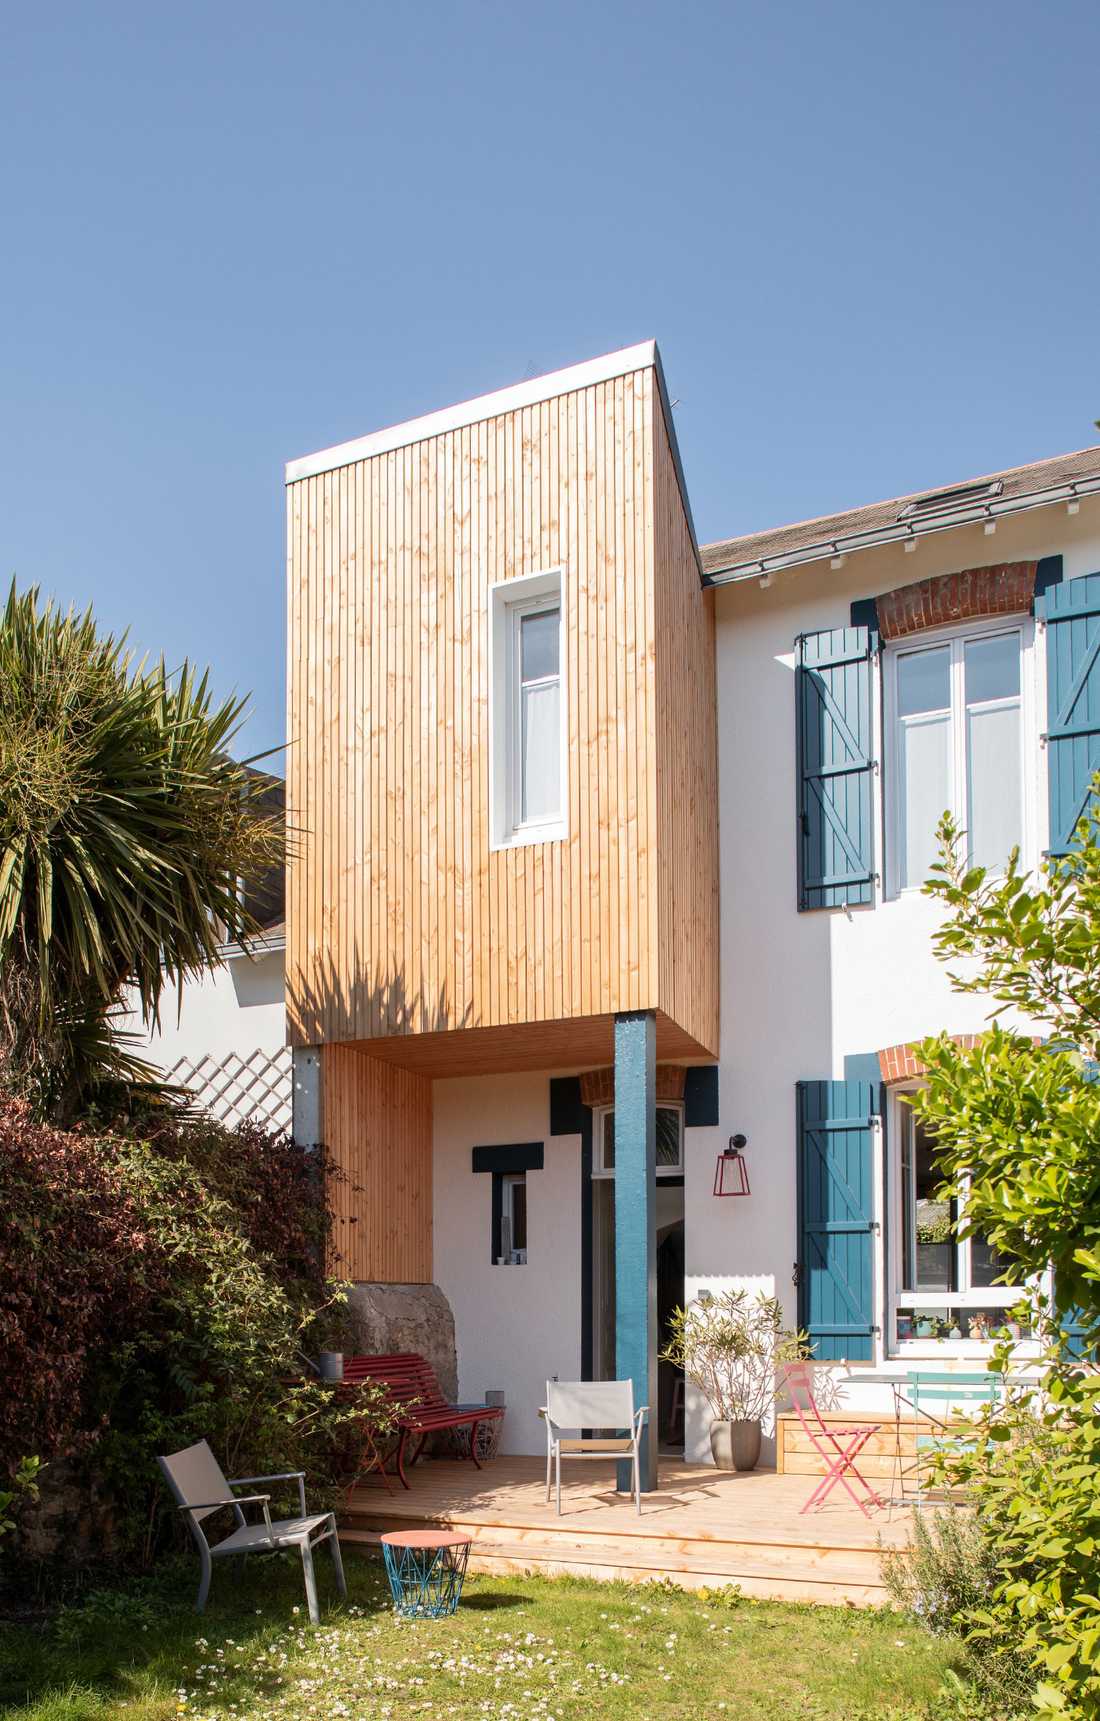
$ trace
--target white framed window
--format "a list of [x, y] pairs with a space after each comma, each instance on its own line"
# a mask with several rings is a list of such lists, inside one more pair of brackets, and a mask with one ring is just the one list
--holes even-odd
[[502, 1264], [527, 1264], [527, 1196], [526, 1173], [520, 1172], [504, 1174], [501, 1185], [500, 1258]]
[[[1007, 1326], [1017, 1340], [1030, 1341], [1035, 1336], [1030, 1325], [1009, 1315], [1027, 1294], [1029, 1286], [1000, 1284], [1001, 1263], [993, 1246], [980, 1237], [958, 1238], [959, 1203], [939, 1196], [940, 1178], [934, 1140], [902, 1096], [916, 1090], [912, 1086], [891, 1091], [888, 1141], [890, 1145], [889, 1200], [886, 1221], [891, 1280], [887, 1332], [889, 1350], [896, 1355], [935, 1351], [984, 1356], [997, 1330]], [[1044, 1289], [1041, 1279], [1029, 1288]]]
[[494, 847], [559, 840], [568, 834], [567, 703], [563, 618], [563, 571], [559, 568], [503, 582], [491, 588], [491, 667], [490, 692], [491, 800], [492, 843]]
[[[683, 1176], [684, 1167], [683, 1153], [684, 1141], [684, 1110], [681, 1102], [662, 1102], [656, 1106], [656, 1174], [658, 1178]], [[596, 1111], [594, 1118], [592, 1177], [614, 1178], [615, 1172], [614, 1127], [614, 1106]]]
[[949, 809], [967, 834], [970, 860], [996, 871], [1004, 868], [1011, 848], [1019, 844], [1025, 865], [1035, 852], [1033, 764], [1038, 754], [1034, 717], [1032, 622], [993, 620], [960, 630], [899, 641], [884, 652], [887, 781], [885, 785], [889, 880], [891, 895], [922, 886], [937, 855], [936, 828], [944, 811]]

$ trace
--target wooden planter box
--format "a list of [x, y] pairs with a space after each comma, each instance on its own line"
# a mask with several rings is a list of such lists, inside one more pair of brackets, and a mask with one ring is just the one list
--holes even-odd
[[[915, 1457], [915, 1425], [912, 1413], [903, 1414], [900, 1427], [896, 1426], [889, 1412], [842, 1412], [823, 1412], [823, 1422], [841, 1427], [858, 1427], [879, 1423], [879, 1431], [864, 1445], [857, 1461], [860, 1469], [869, 1479], [888, 1479], [895, 1473], [898, 1457], [911, 1460]], [[825, 1473], [825, 1465], [794, 1414], [789, 1412], [778, 1415], [776, 1426], [776, 1466], [779, 1473], [819, 1476]], [[936, 1433], [936, 1425], [922, 1419], [921, 1432]]]

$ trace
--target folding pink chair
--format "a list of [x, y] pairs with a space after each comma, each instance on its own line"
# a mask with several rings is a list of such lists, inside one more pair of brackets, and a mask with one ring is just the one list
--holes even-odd
[[882, 1424], [866, 1424], [859, 1427], [841, 1427], [828, 1424], [824, 1421], [814, 1395], [812, 1384], [812, 1365], [808, 1363], [786, 1364], [785, 1378], [792, 1404], [803, 1430], [826, 1465], [826, 1473], [800, 1510], [801, 1515], [821, 1505], [836, 1484], [841, 1483], [857, 1506], [869, 1517], [868, 1505], [853, 1489], [849, 1476], [859, 1483], [872, 1503], [879, 1508], [885, 1505], [858, 1469], [855, 1460], [868, 1442], [881, 1428]]

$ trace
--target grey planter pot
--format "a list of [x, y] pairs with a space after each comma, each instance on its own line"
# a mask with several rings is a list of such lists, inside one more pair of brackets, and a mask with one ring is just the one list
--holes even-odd
[[712, 1421], [710, 1432], [712, 1456], [717, 1469], [750, 1472], [757, 1466], [761, 1447], [761, 1426], [758, 1420], [741, 1420], [732, 1422]]
[[318, 1371], [320, 1379], [329, 1382], [339, 1382], [343, 1380], [344, 1366], [343, 1353], [328, 1351], [321, 1351], [318, 1358]]

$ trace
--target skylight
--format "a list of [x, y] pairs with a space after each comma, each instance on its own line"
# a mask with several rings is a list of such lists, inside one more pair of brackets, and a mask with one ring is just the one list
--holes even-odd
[[1002, 479], [956, 486], [920, 497], [909, 503], [899, 512], [897, 519], [902, 520], [963, 508], [991, 499], [1001, 494], [1003, 487]]

